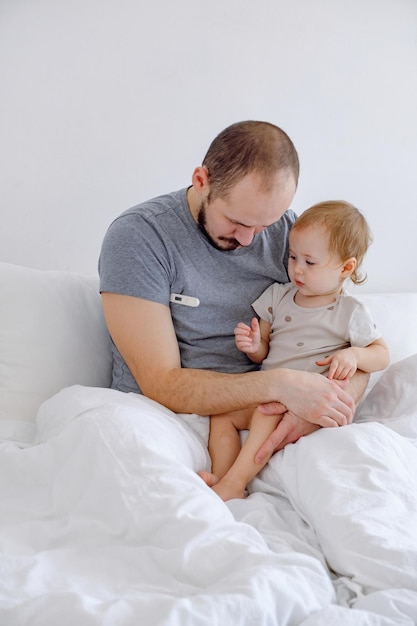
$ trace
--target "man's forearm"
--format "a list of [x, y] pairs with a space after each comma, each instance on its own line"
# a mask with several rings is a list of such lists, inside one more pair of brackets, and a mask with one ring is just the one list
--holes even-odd
[[202, 415], [210, 415], [228, 412], [272, 402], [279, 402], [296, 415], [312, 423], [322, 426], [342, 426], [351, 421], [353, 416], [354, 403], [349, 393], [336, 384], [320, 374], [286, 369], [279, 369], [241, 374], [224, 374], [199, 370], [174, 368], [159, 373], [157, 377], [149, 378], [146, 386], [142, 385], [142, 391], [148, 396], [178, 413], [196, 413]]
[[241, 374], [228, 374], [195, 369], [178, 368], [170, 371], [152, 383], [151, 388], [142, 389], [145, 394], [177, 413], [194, 413], [202, 415], [212, 415], [257, 406], [263, 403], [277, 400], [275, 391], [279, 384], [281, 373], [276, 370], [273, 375], [269, 372], [252, 372]]

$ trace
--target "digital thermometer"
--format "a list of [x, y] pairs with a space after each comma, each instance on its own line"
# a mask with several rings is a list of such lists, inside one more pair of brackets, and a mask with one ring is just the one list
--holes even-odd
[[198, 307], [200, 303], [200, 301], [198, 298], [181, 294], [171, 293], [170, 296], [170, 302], [192, 307]]

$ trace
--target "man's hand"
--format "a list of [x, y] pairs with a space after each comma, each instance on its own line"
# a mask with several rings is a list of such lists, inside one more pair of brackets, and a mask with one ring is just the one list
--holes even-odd
[[255, 463], [261, 463], [270, 457], [273, 453], [282, 449], [289, 443], [294, 443], [301, 437], [312, 433], [321, 427], [317, 425], [309, 422], [286, 410], [284, 406], [277, 402], [272, 402], [258, 407], [261, 412], [267, 415], [282, 414], [282, 417], [277, 427], [257, 452], [255, 459]]
[[[307, 372], [284, 369], [280, 371], [281, 379], [279, 401], [286, 406], [289, 411], [307, 421], [323, 427], [331, 427], [344, 426], [352, 421], [355, 403], [350, 393], [346, 390], [336, 381], [330, 380], [318, 373]], [[271, 369], [268, 374], [275, 371]]]

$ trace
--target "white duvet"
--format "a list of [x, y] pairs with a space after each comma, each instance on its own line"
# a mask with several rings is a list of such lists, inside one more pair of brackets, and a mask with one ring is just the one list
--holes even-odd
[[249, 498], [223, 503], [195, 474], [210, 463], [206, 450], [208, 421], [194, 416], [177, 416], [148, 399], [111, 390], [76, 386], [64, 389], [41, 406], [37, 421], [37, 443], [31, 446], [6, 441], [0, 445], [0, 626], [254, 626], [267, 625], [410, 626], [417, 623], [417, 355], [391, 366], [363, 402], [357, 423], [338, 429], [323, 429], [276, 454], [258, 478], [251, 483]]

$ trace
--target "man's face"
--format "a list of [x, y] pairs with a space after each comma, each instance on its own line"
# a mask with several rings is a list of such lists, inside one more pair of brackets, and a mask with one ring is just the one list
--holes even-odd
[[255, 235], [280, 219], [290, 205], [295, 193], [296, 187], [293, 177], [282, 173], [278, 173], [272, 183], [270, 190], [265, 191], [260, 188], [259, 179], [250, 173], [233, 186], [226, 197], [205, 198], [202, 202], [197, 215], [198, 224], [208, 240], [215, 248], [225, 251], [229, 251], [250, 245]]

